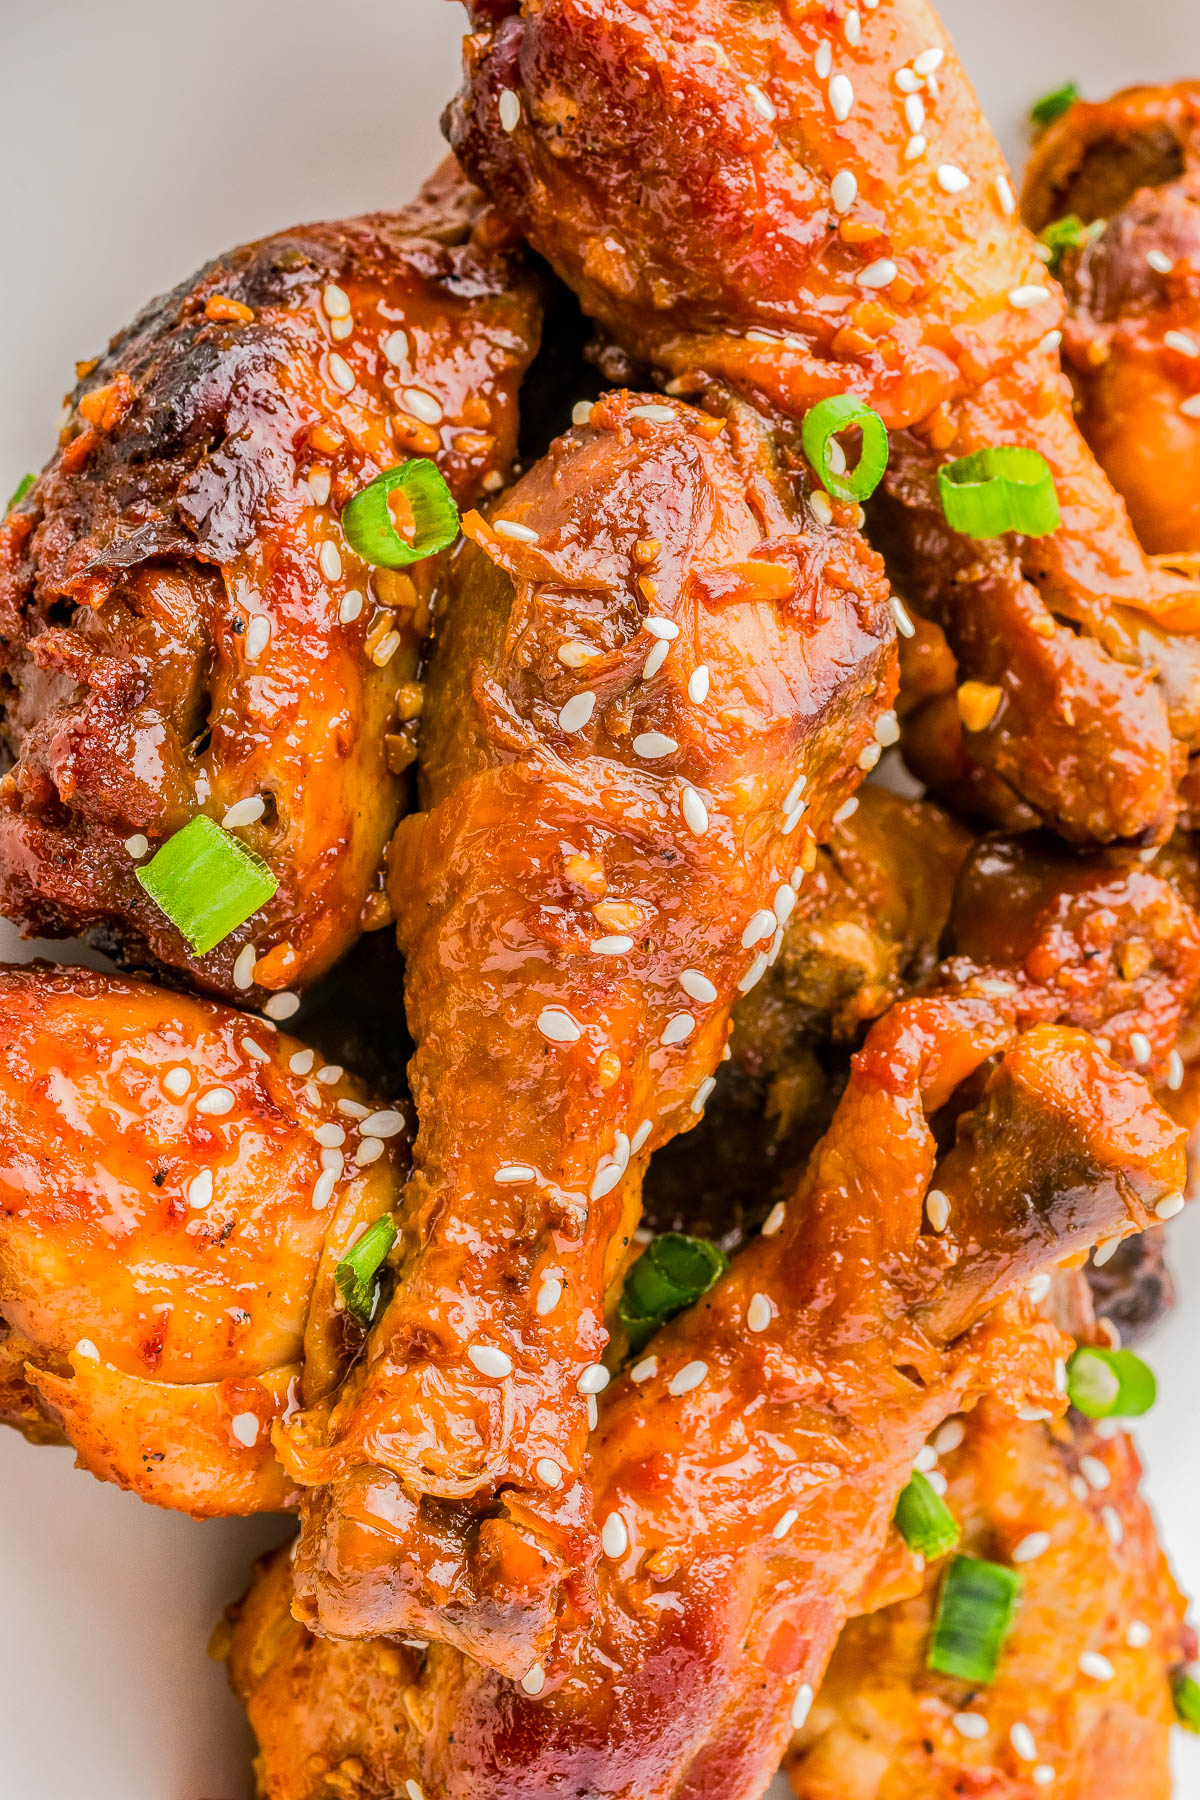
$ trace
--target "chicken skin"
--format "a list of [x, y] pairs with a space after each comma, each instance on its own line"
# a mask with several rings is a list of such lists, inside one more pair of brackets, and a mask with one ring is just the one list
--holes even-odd
[[[517, 386], [538, 342], [541, 291], [508, 231], [449, 163], [406, 212], [301, 228], [233, 251], [148, 307], [81, 376], [53, 460], [0, 526], [0, 732], [13, 766], [0, 780], [0, 910], [41, 935], [86, 934], [134, 963], [159, 962], [211, 993], [269, 1003], [286, 1018], [293, 993], [329, 968], [366, 925], [387, 922], [382, 856], [403, 804], [420, 696], [413, 677], [428, 610], [431, 566], [372, 570], [344, 540], [338, 519], [349, 498], [382, 471], [413, 456], [433, 457], [460, 505], [503, 485], [515, 450]], [[222, 822], [266, 862], [279, 887], [267, 904], [206, 954], [198, 957], [136, 879], [146, 857], [199, 813]]]
[[963, 1531], [963, 1552], [1020, 1568], [1023, 1596], [991, 1685], [982, 1688], [932, 1671], [925, 1664], [945, 1562], [930, 1564], [921, 1593], [851, 1622], [842, 1636], [808, 1721], [786, 1759], [797, 1800], [956, 1800], [967, 1794], [1022, 1800], [1044, 1789], [1062, 1800], [1166, 1800], [1171, 1792], [1167, 1743], [1175, 1716], [1170, 1682], [1194, 1654], [1194, 1636], [1183, 1624], [1183, 1605], [1138, 1489], [1139, 1463], [1128, 1435], [1100, 1433], [1078, 1414], [1059, 1426], [1021, 1420], [989, 1402], [938, 1434], [947, 1503]]
[[[826, 395], [849, 391], [869, 403], [893, 432], [891, 484], [900, 516], [889, 524], [899, 576], [922, 582], [921, 599], [945, 629], [964, 680], [984, 688], [987, 706], [972, 713], [967, 751], [1015, 799], [1079, 842], [1167, 835], [1188, 749], [1200, 741], [1200, 639], [1200, 586], [1149, 564], [1121, 506], [1078, 434], [1054, 348], [1063, 305], [1020, 222], [1000, 153], [933, 11], [920, 0], [892, 0], [833, 19], [786, 0], [749, 9], [714, 0], [514, 0], [482, 8], [466, 45], [465, 86], [448, 116], [451, 139], [468, 169], [549, 260], [622, 349], [680, 394], [733, 387], [773, 416], [797, 422]], [[980, 543], [949, 531], [936, 500], [938, 468], [950, 458], [1013, 441], [1041, 451], [1057, 485], [1063, 525], [1048, 537]], [[908, 73], [908, 93], [890, 85], [895, 70]]]
[[873, 728], [894, 697], [894, 626], [879, 562], [855, 531], [852, 506], [822, 526], [746, 408], [723, 421], [683, 405], [621, 393], [604, 397], [507, 496], [490, 522], [469, 516], [436, 624], [422, 762], [427, 812], [404, 821], [391, 852], [391, 889], [405, 958], [408, 1020], [417, 1048], [410, 1072], [420, 1122], [397, 1286], [342, 1394], [289, 1424], [283, 1454], [307, 1494], [296, 1584], [308, 1618], [333, 1635], [427, 1631], [516, 1676], [549, 1650], [565, 1592], [583, 1606], [597, 1547], [582, 1469], [593, 1397], [605, 1381], [603, 1294], [625, 1258], [649, 1152], [699, 1118], [725, 1045], [733, 1006], [766, 972], [815, 851], [877, 750]]
[[1058, 240], [1057, 269], [1068, 299], [1062, 354], [1076, 393], [1080, 428], [1128, 508], [1137, 534], [1149, 552], [1200, 553], [1200, 83], [1188, 83], [1128, 89], [1103, 102], [1075, 104], [1044, 133], [1035, 148], [1025, 180], [1023, 211], [1032, 228]]
[[296, 1488], [271, 1448], [272, 1425], [338, 1382], [362, 1336], [339, 1308], [334, 1266], [364, 1228], [395, 1206], [408, 1164], [402, 1114], [369, 1108], [357, 1083], [263, 1022], [208, 1003], [81, 969], [0, 968], [0, 1337], [0, 1415], [40, 1439], [61, 1431], [85, 1468], [158, 1504], [201, 1516], [273, 1510], [296, 1502]]
[[[1182, 1132], [1157, 1108], [1140, 1076], [1116, 1070], [1082, 1033], [1042, 1025], [1018, 1037], [1003, 1001], [973, 985], [901, 1003], [872, 1028], [831, 1127], [798, 1189], [705, 1300], [664, 1328], [604, 1399], [590, 1460], [604, 1547], [593, 1611], [571, 1614], [548, 1662], [532, 1665], [517, 1685], [440, 1644], [426, 1648], [316, 1641], [288, 1615], [292, 1571], [281, 1557], [241, 1608], [232, 1633], [231, 1673], [260, 1739], [259, 1790], [277, 1800], [339, 1795], [539, 1796], [558, 1791], [634, 1800], [720, 1793], [724, 1800], [753, 1800], [769, 1781], [793, 1726], [801, 1725], [837, 1635], [883, 1547], [896, 1497], [926, 1436], [980, 1390], [1059, 1410], [1051, 1363], [1064, 1340], [1023, 1301], [999, 1301], [1045, 1267], [1079, 1255], [1091, 1241], [1141, 1226], [1183, 1177]], [[940, 1156], [931, 1120], [998, 1056], [976, 1105], [960, 1117], [953, 1144]], [[948, 1207], [940, 1232], [923, 1223], [926, 1195], [936, 1190]]]

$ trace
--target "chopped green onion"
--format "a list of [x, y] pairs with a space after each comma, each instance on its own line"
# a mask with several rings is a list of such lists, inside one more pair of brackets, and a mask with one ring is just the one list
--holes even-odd
[[265, 863], [207, 816], [199, 815], [165, 841], [150, 862], [134, 870], [139, 883], [178, 929], [196, 955], [205, 955], [261, 907], [277, 890], [278, 882]]
[[1132, 1351], [1110, 1349], [1093, 1346], [1080, 1346], [1068, 1361], [1068, 1396], [1076, 1409], [1092, 1418], [1143, 1416], [1154, 1405], [1157, 1392], [1156, 1379], [1150, 1368]]
[[1032, 123], [1038, 130], [1044, 130], [1067, 111], [1080, 97], [1080, 91], [1076, 83], [1071, 81], [1046, 94], [1031, 106], [1029, 116]]
[[[835, 498], [848, 502], [864, 500], [875, 491], [887, 467], [889, 452], [888, 432], [880, 416], [864, 403], [849, 395], [839, 395], [822, 400], [806, 414], [802, 427], [802, 440], [805, 453], [823, 487]], [[854, 469], [838, 475], [830, 466], [831, 447], [839, 432], [857, 426], [862, 435], [860, 460]]]
[[929, 1669], [977, 1684], [988, 1684], [994, 1679], [1000, 1652], [1012, 1622], [1023, 1586], [1021, 1576], [1008, 1567], [960, 1554], [950, 1563], [943, 1580], [927, 1660]]
[[960, 1528], [948, 1506], [921, 1472], [915, 1470], [910, 1480], [899, 1496], [893, 1520], [909, 1549], [929, 1559], [936, 1559], [956, 1547], [961, 1535]]
[[374, 1315], [380, 1289], [379, 1272], [398, 1234], [391, 1216], [383, 1215], [369, 1227], [335, 1268], [336, 1285], [347, 1311], [363, 1326], [369, 1325]]
[[675, 1233], [665, 1233], [654, 1239], [626, 1275], [618, 1313], [634, 1350], [639, 1349], [657, 1329], [705, 1294], [729, 1266], [725, 1253], [711, 1241]]
[[21, 479], [8, 501], [4, 510], [6, 514], [20, 503], [33, 486], [36, 478], [33, 473], [26, 473]]
[[434, 554], [453, 542], [459, 531], [459, 511], [435, 462], [417, 457], [382, 473], [352, 497], [341, 514], [341, 527], [350, 546], [371, 565], [399, 569]]
[[947, 523], [956, 531], [977, 538], [992, 538], [1014, 531], [1033, 538], [1058, 530], [1061, 517], [1051, 469], [1038, 451], [1018, 446], [993, 446], [946, 464], [938, 471], [941, 502]]
[[1058, 276], [1066, 250], [1081, 248], [1104, 231], [1104, 220], [1098, 220], [1087, 226], [1076, 214], [1068, 214], [1046, 226], [1039, 236], [1039, 241], [1050, 253], [1047, 265], [1051, 274]]
[[1200, 1733], [1200, 1684], [1190, 1673], [1182, 1672], [1175, 1676], [1172, 1683], [1173, 1700], [1178, 1721], [1190, 1732]]

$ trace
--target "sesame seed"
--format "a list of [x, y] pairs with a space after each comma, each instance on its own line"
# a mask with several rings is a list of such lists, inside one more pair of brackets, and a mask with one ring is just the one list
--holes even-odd
[[[337, 1101], [338, 1111], [351, 1118], [360, 1121], [368, 1116], [369, 1109], [364, 1105], [346, 1098], [342, 1098]], [[326, 1076], [322, 1074], [318, 1076], [318, 1080], [324, 1080]]]
[[369, 1114], [363, 1121], [361, 1128], [362, 1134], [384, 1139], [394, 1137], [404, 1129], [405, 1120], [403, 1114], [394, 1109], [384, 1109]]
[[834, 175], [830, 188], [831, 200], [834, 210], [841, 215], [847, 212], [857, 199], [858, 187], [857, 179], [851, 171], [841, 170]]
[[654, 731], [638, 734], [633, 741], [633, 749], [635, 754], [647, 760], [656, 760], [674, 753], [678, 747], [677, 742], [667, 735]]
[[622, 1164], [611, 1158], [604, 1158], [598, 1168], [589, 1193], [589, 1199], [595, 1201], [603, 1198], [617, 1186], [625, 1172]]
[[865, 772], [869, 772], [878, 762], [882, 754], [882, 749], [876, 742], [872, 742], [864, 747], [857, 760], [857, 766]]
[[1010, 1728], [1010, 1742], [1015, 1753], [1022, 1760], [1031, 1762], [1037, 1759], [1036, 1742], [1029, 1725], [1021, 1721], [1017, 1721]]
[[615, 1560], [624, 1556], [628, 1549], [629, 1539], [627, 1527], [621, 1514], [615, 1510], [606, 1517], [601, 1534], [601, 1545], [606, 1556]]
[[246, 1038], [241, 1041], [241, 1046], [246, 1055], [257, 1062], [269, 1062], [270, 1058], [269, 1053], [253, 1039]]
[[681, 798], [681, 811], [685, 822], [692, 834], [698, 837], [702, 836], [708, 831], [709, 819], [707, 809], [699, 793], [693, 787], [685, 786]]
[[925, 152], [927, 148], [927, 138], [922, 134], [918, 133], [911, 136], [906, 145], [904, 154], [905, 160], [910, 162], [919, 159]]
[[132, 835], [124, 841], [124, 848], [133, 860], [141, 860], [148, 852], [150, 847], [148, 838], [143, 834], [138, 833]]
[[601, 1363], [587, 1365], [581, 1373], [576, 1383], [577, 1391], [582, 1395], [597, 1395], [606, 1389], [611, 1379], [608, 1371]]
[[534, 1307], [539, 1317], [546, 1317], [555, 1310], [561, 1299], [564, 1288], [563, 1280], [556, 1275], [544, 1274], [540, 1283]]
[[820, 490], [816, 490], [809, 495], [808, 500], [809, 509], [821, 524], [829, 525], [832, 521], [833, 515], [831, 502], [827, 494]]
[[839, 824], [851, 817], [858, 807], [859, 803], [857, 796], [852, 796], [837, 809], [832, 816], [832, 823]]
[[635, 1154], [641, 1150], [650, 1137], [653, 1123], [649, 1120], [644, 1120], [633, 1135], [631, 1142], [631, 1151]]
[[1055, 1769], [1049, 1764], [1038, 1764], [1032, 1771], [1031, 1779], [1036, 1786], [1047, 1786], [1055, 1780]]
[[642, 672], [642, 679], [647, 681], [652, 679], [659, 671], [663, 665], [670, 651], [670, 643], [663, 641], [659, 641], [654, 643], [646, 659]]
[[407, 360], [408, 352], [408, 340], [405, 332], [401, 330], [393, 330], [383, 342], [382, 347], [383, 353], [387, 361], [394, 366], [399, 366]]
[[1106, 1465], [1096, 1457], [1085, 1455], [1080, 1458], [1080, 1471], [1092, 1489], [1102, 1491], [1111, 1484], [1111, 1475]]
[[1040, 1303], [1049, 1294], [1052, 1284], [1051, 1276], [1047, 1273], [1040, 1273], [1030, 1280], [1027, 1291], [1031, 1301], [1035, 1304]]
[[585, 426], [590, 424], [592, 411], [594, 402], [587, 400], [580, 400], [573, 405], [572, 412], [572, 423], [577, 426]]
[[856, 8], [850, 8], [847, 13], [843, 25], [844, 32], [847, 43], [853, 47], [857, 46], [861, 39], [861, 17]]
[[546, 1677], [544, 1670], [540, 1663], [535, 1662], [521, 1679], [520, 1685], [524, 1692], [531, 1697], [537, 1697], [544, 1689]]
[[1079, 1655], [1078, 1664], [1080, 1672], [1098, 1681], [1110, 1681], [1114, 1675], [1114, 1668], [1108, 1658], [1097, 1652], [1087, 1651]]
[[1053, 1416], [1050, 1412], [1041, 1408], [1024, 1406], [1017, 1409], [1018, 1418], [1025, 1422], [1043, 1422], [1048, 1420]]
[[335, 387], [344, 393], [348, 393], [355, 387], [355, 377], [349, 365], [341, 355], [335, 352], [330, 354], [328, 361], [329, 376]]
[[853, 86], [848, 77], [843, 74], [837, 74], [832, 77], [829, 83], [828, 94], [830, 106], [836, 120], [840, 122], [847, 120], [853, 107], [855, 98]]
[[1176, 1216], [1184, 1210], [1185, 1202], [1183, 1194], [1179, 1192], [1166, 1196], [1155, 1205], [1155, 1214], [1161, 1220], [1167, 1220]]
[[995, 178], [994, 189], [1001, 212], [1006, 216], [1012, 216], [1016, 209], [1016, 199], [1011, 183], [1005, 175], [1001, 175]]
[[939, 1455], [932, 1445], [926, 1444], [921, 1449], [914, 1460], [913, 1467], [915, 1471], [924, 1474], [935, 1468]]
[[290, 1072], [299, 1075], [307, 1075], [312, 1072], [315, 1060], [315, 1052], [310, 1049], [303, 1049], [291, 1056], [288, 1065]]
[[255, 614], [249, 620], [244, 638], [243, 654], [248, 662], [254, 662], [260, 657], [270, 640], [272, 628], [270, 618], [264, 614]]
[[582, 667], [598, 658], [602, 653], [592, 646], [580, 641], [569, 641], [559, 646], [556, 653], [557, 659], [563, 666], [571, 669]]
[[931, 47], [918, 55], [913, 61], [913, 68], [918, 75], [924, 76], [934, 73], [941, 65], [944, 60], [945, 52], [941, 47]]
[[684, 1365], [671, 1379], [668, 1384], [668, 1392], [673, 1397], [680, 1397], [694, 1390], [702, 1384], [708, 1374], [708, 1366], [704, 1361], [694, 1360]]
[[238, 801], [228, 808], [222, 820], [222, 827], [228, 830], [254, 823], [261, 819], [265, 811], [265, 802], [261, 794]]
[[322, 545], [319, 554], [319, 562], [322, 573], [327, 581], [336, 582], [341, 578], [343, 571], [342, 557], [336, 544], [327, 539]]
[[710, 1076], [703, 1079], [690, 1103], [690, 1110], [697, 1115], [701, 1114], [716, 1085], [715, 1078]]
[[773, 901], [773, 910], [776, 918], [780, 924], [785, 924], [795, 908], [797, 898], [795, 889], [790, 882], [783, 882], [776, 890]]
[[957, 1712], [952, 1717], [952, 1724], [961, 1736], [970, 1740], [978, 1740], [987, 1736], [988, 1726], [985, 1716], [972, 1712]]
[[642, 622], [643, 628], [652, 636], [658, 639], [671, 641], [679, 637], [679, 627], [673, 620], [657, 615], [649, 615]]
[[1124, 1527], [1120, 1515], [1112, 1505], [1105, 1505], [1101, 1511], [1101, 1519], [1110, 1542], [1114, 1547], [1118, 1547], [1122, 1544], [1124, 1537]]
[[700, 1003], [709, 1004], [717, 1000], [717, 988], [701, 971], [689, 968], [682, 971], [679, 977], [679, 984], [689, 996]]
[[654, 1354], [643, 1359], [633, 1366], [629, 1371], [631, 1382], [639, 1384], [651, 1378], [657, 1373], [657, 1358]]
[[168, 1071], [163, 1080], [163, 1085], [167, 1092], [176, 1097], [180, 1097], [187, 1093], [191, 1084], [191, 1075], [188, 1069], [181, 1067], [177, 1067]]
[[355, 1153], [355, 1159], [356, 1166], [363, 1167], [369, 1166], [379, 1159], [384, 1153], [384, 1145], [381, 1139], [369, 1136], [362, 1138]]
[[926, 1216], [932, 1229], [939, 1233], [945, 1230], [950, 1215], [950, 1204], [947, 1196], [940, 1190], [932, 1189], [926, 1194], [925, 1209]]
[[1092, 1254], [1092, 1262], [1095, 1267], [1102, 1267], [1109, 1261], [1119, 1247], [1121, 1240], [1120, 1234], [1098, 1243]]
[[634, 939], [627, 935], [618, 934], [604, 937], [591, 941], [588, 947], [591, 953], [599, 955], [620, 955], [626, 953], [634, 947]]
[[747, 1328], [753, 1333], [761, 1333], [769, 1327], [772, 1319], [772, 1311], [770, 1302], [766, 1296], [760, 1292], [756, 1292], [752, 1297], [747, 1309], [746, 1320]]
[[881, 289], [889, 285], [895, 279], [898, 272], [897, 266], [891, 258], [878, 258], [859, 273], [857, 280], [859, 286], [872, 290]]
[[393, 630], [386, 633], [377, 645], [371, 654], [371, 660], [378, 667], [386, 667], [399, 647], [401, 640], [400, 635], [397, 631]]
[[710, 672], [706, 664], [699, 664], [693, 671], [689, 679], [687, 689], [688, 697], [691, 702], [698, 705], [703, 703], [707, 699], [710, 688]]
[[321, 1149], [320, 1162], [323, 1171], [332, 1174], [335, 1180], [341, 1179], [345, 1166], [345, 1157], [341, 1149], [329, 1147]]
[[535, 1473], [542, 1482], [551, 1489], [557, 1489], [562, 1486], [563, 1474], [561, 1467], [552, 1458], [539, 1458], [535, 1464]]
[[231, 1430], [234, 1437], [239, 1443], [248, 1448], [254, 1446], [258, 1440], [261, 1423], [253, 1412], [243, 1412], [234, 1416], [231, 1421]]
[[357, 619], [362, 613], [364, 604], [364, 596], [360, 590], [353, 589], [348, 591], [343, 598], [339, 607], [339, 621], [344, 624], [350, 623]]
[[951, 1419], [940, 1428], [933, 1438], [933, 1447], [939, 1456], [951, 1453], [961, 1445], [965, 1436], [965, 1427], [961, 1419]]
[[1129, 1039], [1129, 1048], [1134, 1061], [1139, 1064], [1143, 1064], [1151, 1060], [1153, 1051], [1150, 1041], [1144, 1033], [1138, 1032], [1132, 1032]]
[[1133, 1620], [1128, 1625], [1125, 1634], [1125, 1641], [1127, 1646], [1133, 1650], [1144, 1648], [1151, 1642], [1152, 1633], [1149, 1625], [1139, 1620]]
[[1154, 271], [1164, 275], [1171, 273], [1174, 265], [1171, 259], [1164, 253], [1157, 249], [1152, 249], [1147, 253], [1146, 260], [1148, 264]]
[[540, 539], [537, 531], [519, 522], [507, 519], [497, 519], [492, 522], [492, 527], [495, 533], [510, 540], [527, 543], [538, 543]]
[[405, 1789], [407, 1800], [424, 1800], [423, 1790], [415, 1780], [408, 1778], [405, 1782]]
[[741, 941], [743, 948], [749, 948], [763, 939], [771, 937], [776, 929], [777, 921], [775, 913], [767, 907], [754, 912], [742, 933]]
[[814, 1695], [812, 1685], [803, 1682], [797, 1691], [793, 1701], [791, 1711], [791, 1727], [794, 1732], [802, 1729], [810, 1713]]
[[1050, 1545], [1050, 1535], [1044, 1531], [1037, 1531], [1028, 1534], [1019, 1541], [1011, 1552], [1011, 1559], [1014, 1564], [1023, 1564], [1034, 1560], [1043, 1555]]
[[344, 1128], [333, 1122], [321, 1124], [314, 1132], [315, 1141], [320, 1145], [327, 1148], [338, 1148], [344, 1144], [346, 1136]]
[[970, 177], [954, 164], [942, 164], [937, 171], [936, 178], [940, 187], [948, 194], [960, 193], [970, 186]]
[[926, 113], [924, 102], [920, 95], [916, 93], [910, 93], [906, 98], [904, 104], [904, 111], [906, 122], [911, 133], [916, 134], [921, 132], [925, 123]]
[[1009, 291], [1008, 296], [1009, 303], [1018, 310], [1027, 310], [1051, 298], [1050, 290], [1043, 285], [1031, 283], [1019, 286]]
[[565, 703], [558, 713], [558, 725], [565, 733], [572, 734], [583, 729], [592, 717], [596, 702], [596, 694], [590, 690], [575, 695]]
[[695, 1020], [690, 1013], [680, 1012], [671, 1017], [664, 1028], [659, 1041], [664, 1046], [672, 1046], [683, 1042], [692, 1035], [695, 1028]]
[[354, 327], [353, 318], [347, 317], [340, 319], [335, 319], [330, 322], [330, 333], [335, 341], [344, 341], [353, 335]]
[[1163, 339], [1164, 345], [1187, 357], [1194, 357], [1200, 354], [1200, 345], [1191, 333], [1177, 330], [1169, 330], [1164, 332]]
[[506, 133], [512, 133], [517, 127], [521, 118], [521, 100], [513, 89], [503, 88], [498, 96], [498, 110], [501, 126]]
[[761, 1236], [768, 1237], [776, 1235], [785, 1221], [786, 1213], [786, 1208], [783, 1202], [776, 1202], [767, 1216], [761, 1229]]
[[325, 1210], [331, 1199], [338, 1179], [340, 1171], [332, 1169], [324, 1169], [314, 1185], [311, 1198], [312, 1209], [319, 1212]]
[[783, 803], [783, 809], [785, 813], [793, 810], [799, 805], [801, 797], [807, 784], [807, 774], [801, 773], [796, 777], [788, 791]]
[[347, 318], [351, 311], [349, 297], [341, 287], [329, 282], [323, 290], [322, 303], [325, 313], [331, 318]]
[[416, 418], [429, 425], [435, 425], [442, 422], [444, 415], [442, 404], [435, 397], [421, 388], [411, 386], [403, 389], [401, 395], [405, 409]]
[[222, 1116], [232, 1111], [235, 1104], [235, 1096], [231, 1090], [226, 1087], [220, 1086], [209, 1090], [197, 1100], [196, 1111], [201, 1114], [215, 1116]]
[[911, 640], [915, 635], [915, 627], [904, 606], [897, 596], [893, 594], [890, 601], [897, 630], [901, 636]]
[[187, 1190], [188, 1205], [195, 1210], [204, 1210], [210, 1205], [214, 1196], [214, 1179], [211, 1171], [205, 1169], [195, 1176], [189, 1184]]
[[317, 504], [322, 506], [328, 501], [331, 491], [331, 478], [329, 472], [324, 469], [312, 469], [307, 477], [309, 489], [313, 499]]
[[826, 81], [832, 72], [832, 47], [828, 40], [822, 40], [818, 45], [814, 58], [814, 69], [819, 80]]
[[582, 1037], [582, 1028], [566, 1010], [558, 1007], [546, 1007], [539, 1015], [536, 1022], [538, 1031], [551, 1042], [569, 1044], [577, 1042]]
[[473, 1344], [468, 1347], [467, 1354], [470, 1361], [478, 1371], [486, 1376], [503, 1379], [512, 1373], [513, 1365], [511, 1357], [498, 1347], [486, 1344]]
[[299, 998], [295, 993], [285, 990], [273, 995], [266, 1003], [263, 1010], [268, 1018], [277, 1021], [283, 1021], [295, 1014], [300, 1004]]
[[914, 70], [905, 65], [895, 71], [893, 79], [898, 90], [905, 95], [915, 93], [919, 90], [921, 83]]
[[1166, 1085], [1170, 1091], [1178, 1091], [1182, 1084], [1185, 1071], [1182, 1059], [1177, 1050], [1172, 1050], [1168, 1060], [1166, 1078]]
[[1182, 414], [1190, 418], [1200, 417], [1200, 394], [1190, 397], [1182, 402], [1179, 409]]
[[768, 956], [760, 951], [755, 957], [745, 973], [737, 985], [739, 992], [744, 993], [751, 991], [761, 979], [769, 964]]

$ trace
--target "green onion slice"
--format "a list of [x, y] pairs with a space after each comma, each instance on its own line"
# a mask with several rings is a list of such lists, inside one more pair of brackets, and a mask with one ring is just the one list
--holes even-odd
[[436, 464], [425, 458], [415, 458], [382, 473], [352, 497], [341, 514], [341, 527], [348, 542], [361, 558], [372, 565], [398, 569], [433, 555], [454, 541], [460, 527], [459, 511]]
[[374, 1315], [380, 1289], [379, 1271], [396, 1238], [397, 1232], [393, 1218], [384, 1214], [369, 1227], [335, 1268], [335, 1279], [338, 1291], [348, 1312], [364, 1327], [370, 1324]]
[[[889, 452], [888, 432], [880, 416], [864, 403], [850, 395], [837, 395], [821, 401], [806, 414], [802, 426], [802, 440], [805, 453], [824, 489], [835, 498], [848, 502], [864, 500], [875, 491], [887, 467]], [[838, 475], [830, 466], [831, 447], [839, 432], [858, 426], [862, 438], [859, 462], [854, 469]]]
[[1151, 1369], [1132, 1351], [1081, 1345], [1068, 1361], [1068, 1395], [1075, 1408], [1090, 1418], [1137, 1417], [1147, 1413], [1155, 1403], [1157, 1392], [1156, 1379]]
[[1190, 1674], [1185, 1671], [1176, 1675], [1172, 1683], [1173, 1700], [1178, 1721], [1190, 1732], [1200, 1733], [1200, 1683]]
[[729, 1265], [727, 1255], [711, 1241], [676, 1233], [665, 1233], [654, 1239], [626, 1275], [618, 1313], [634, 1351], [639, 1349], [657, 1329], [708, 1292]]
[[265, 863], [206, 815], [199, 815], [165, 841], [150, 862], [134, 870], [138, 881], [185, 938], [195, 955], [202, 956], [216, 946], [272, 897], [279, 884]]
[[993, 446], [946, 464], [938, 471], [941, 502], [946, 521], [956, 531], [977, 538], [992, 538], [1014, 531], [1034, 538], [1057, 530], [1062, 520], [1050, 467], [1038, 451], [1019, 446]]
[[926, 1663], [930, 1669], [977, 1684], [988, 1684], [994, 1679], [1000, 1652], [1013, 1620], [1023, 1586], [1021, 1575], [1004, 1566], [960, 1554], [950, 1563], [943, 1580]]
[[1029, 116], [1033, 125], [1040, 130], [1044, 130], [1067, 111], [1080, 97], [1080, 91], [1076, 83], [1071, 81], [1044, 95], [1031, 106]]
[[896, 1526], [908, 1547], [928, 1559], [935, 1559], [955, 1548], [961, 1537], [960, 1527], [945, 1502], [922, 1473], [916, 1470], [898, 1498], [894, 1518]]
[[22, 501], [34, 484], [36, 478], [33, 473], [26, 473], [21, 479], [6, 504], [4, 511], [9, 512]]
[[1050, 256], [1047, 266], [1053, 275], [1059, 275], [1064, 254], [1069, 250], [1081, 248], [1104, 231], [1104, 221], [1098, 220], [1087, 226], [1076, 214], [1068, 214], [1046, 226], [1039, 236], [1039, 242], [1049, 250]]

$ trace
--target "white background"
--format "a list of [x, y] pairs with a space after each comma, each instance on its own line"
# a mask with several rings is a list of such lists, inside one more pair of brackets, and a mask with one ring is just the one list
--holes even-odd
[[[181, 279], [213, 253], [288, 224], [402, 203], [439, 154], [438, 111], [455, 86], [460, 11], [437, 0], [0, 0], [0, 164], [5, 202], [0, 288], [0, 499], [50, 452], [57, 413], [77, 359], [94, 355], [147, 297]], [[281, 1535], [278, 1521], [199, 1525], [152, 1509], [73, 1470], [68, 1452], [30, 1448], [12, 1433], [0, 1433], [0, 1800], [242, 1800], [249, 1792], [247, 1732], [204, 1643], [223, 1602], [241, 1586], [250, 1555]], [[1200, 5], [1184, 0], [946, 0], [943, 12], [1011, 156], [1022, 154], [1021, 118], [1030, 98], [1070, 77], [1094, 95], [1128, 81], [1200, 74]], [[1200, 1211], [1173, 1227], [1174, 1261], [1183, 1303], [1151, 1346], [1164, 1397], [1142, 1433], [1153, 1496], [1184, 1585], [1200, 1592], [1200, 1439], [1194, 1427], [1200, 1309]], [[1200, 1744], [1180, 1743], [1180, 1795], [1200, 1800]]]

